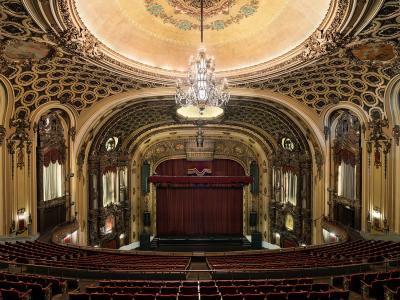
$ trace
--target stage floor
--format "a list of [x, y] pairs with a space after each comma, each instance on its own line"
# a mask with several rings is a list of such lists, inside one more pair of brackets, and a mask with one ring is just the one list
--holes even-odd
[[157, 236], [152, 240], [150, 249], [140, 249], [143, 250], [150, 250], [188, 252], [209, 252], [232, 251], [242, 251], [251, 249], [251, 244], [245, 236]]

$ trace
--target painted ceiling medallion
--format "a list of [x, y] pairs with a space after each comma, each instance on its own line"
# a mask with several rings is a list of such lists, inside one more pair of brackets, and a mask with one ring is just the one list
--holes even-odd
[[[168, 5], [163, 5], [162, 1], [152, 0], [144, 0], [148, 12], [153, 16], [162, 19], [165, 24], [170, 24], [181, 30], [187, 31], [190, 30], [198, 30], [200, 27], [200, 22], [198, 18], [200, 8], [199, 7], [200, 1], [193, 0], [189, 1], [181, 0], [168, 0]], [[240, 23], [240, 21], [253, 15], [258, 11], [259, 0], [248, 0], [245, 4], [238, 7], [234, 5], [237, 1], [233, 0], [210, 0], [205, 3], [209, 5], [205, 7], [205, 18], [211, 19], [204, 24], [204, 29], [219, 31], [224, 29], [231, 25]]]
[[[299, 46], [307, 40], [321, 24], [330, 24], [327, 20], [331, 20], [336, 13], [334, 9], [337, 0], [210, 0], [206, 1], [204, 27], [207, 34], [206, 44], [208, 52], [214, 56], [218, 62], [217, 72], [226, 71], [228, 77], [238, 73], [245, 74], [256, 72], [267, 66], [278, 65], [291, 58], [299, 50]], [[142, 70], [159, 74], [160, 69], [174, 77], [182, 76], [187, 67], [187, 59], [198, 47], [197, 33], [200, 28], [200, 19], [197, 13], [199, 0], [73, 0], [75, 5], [71, 8], [89, 32], [110, 50], [105, 51], [116, 60], [122, 61]]]
[[[206, 18], [212, 16], [224, 13], [225, 14], [229, 13], [229, 9], [236, 3], [236, 0], [205, 0], [204, 3], [204, 15]], [[167, 0], [170, 5], [175, 8], [175, 12], [193, 16], [197, 18], [199, 14], [201, 5], [199, 0]]]
[[2, 51], [5, 58], [6, 58], [10, 61], [17, 63], [22, 63], [26, 61], [34, 62], [38, 62], [43, 59], [49, 56], [53, 50], [51, 47], [45, 44], [30, 40], [25, 41], [21, 40], [9, 40], [8, 42], [4, 43]]
[[388, 43], [366, 43], [368, 44], [363, 44], [355, 46], [350, 52], [357, 58], [362, 61], [371, 62], [377, 61], [386, 62], [391, 60], [396, 57], [396, 53], [395, 48], [392, 44]]

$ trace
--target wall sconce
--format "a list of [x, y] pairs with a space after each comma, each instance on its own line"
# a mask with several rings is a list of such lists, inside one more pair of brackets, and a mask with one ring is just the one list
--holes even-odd
[[381, 213], [379, 209], [380, 208], [374, 208], [371, 214], [373, 219], [380, 219], [381, 217]]
[[382, 214], [379, 208], [377, 207], [375, 207], [372, 211], [371, 213], [373, 226], [374, 227], [377, 229], [380, 229], [381, 227], [381, 222]]
[[18, 224], [17, 231], [24, 231], [26, 228], [26, 217], [25, 208], [22, 208], [17, 210], [17, 218]]

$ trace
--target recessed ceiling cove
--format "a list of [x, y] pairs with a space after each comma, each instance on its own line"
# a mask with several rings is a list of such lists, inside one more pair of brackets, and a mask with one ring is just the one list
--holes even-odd
[[[183, 71], [187, 69], [189, 57], [195, 53], [200, 44], [200, 0], [75, 0], [76, 9], [82, 21], [91, 33], [106, 46], [118, 54], [133, 61], [153, 67], [176, 71]], [[323, 21], [329, 9], [330, 0], [205, 0], [205, 44], [209, 55], [215, 56], [217, 71], [231, 71], [264, 63], [285, 54], [306, 40], [318, 27]]]

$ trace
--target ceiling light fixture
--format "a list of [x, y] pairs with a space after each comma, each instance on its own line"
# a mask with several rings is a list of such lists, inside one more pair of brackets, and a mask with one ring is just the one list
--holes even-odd
[[204, 0], [201, 0], [201, 45], [197, 53], [196, 57], [191, 57], [189, 65], [188, 76], [184, 82], [180, 79], [177, 80], [177, 84], [175, 98], [176, 103], [179, 107], [177, 110], [178, 115], [186, 119], [193, 120], [208, 120], [217, 118], [223, 115], [224, 110], [223, 107], [228, 103], [230, 96], [227, 79], [217, 80], [214, 73], [215, 69], [214, 58], [207, 57], [205, 48], [203, 42], [204, 4]]

